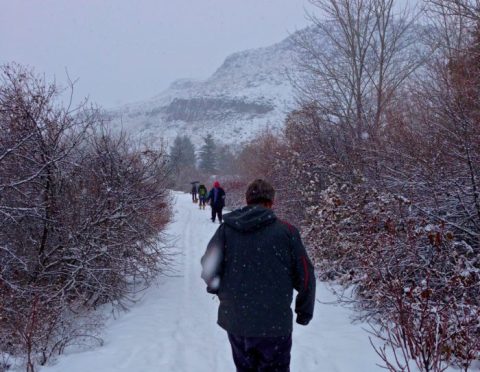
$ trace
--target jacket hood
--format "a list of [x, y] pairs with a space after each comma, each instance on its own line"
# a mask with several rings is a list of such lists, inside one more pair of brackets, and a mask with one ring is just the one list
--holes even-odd
[[248, 232], [260, 229], [275, 222], [276, 217], [273, 211], [260, 205], [250, 205], [234, 211], [223, 216], [225, 224], [236, 230], [243, 232]]

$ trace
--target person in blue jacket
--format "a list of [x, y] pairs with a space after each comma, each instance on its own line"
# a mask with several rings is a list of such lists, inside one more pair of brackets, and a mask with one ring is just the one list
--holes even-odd
[[211, 218], [212, 222], [215, 222], [217, 216], [220, 223], [222, 223], [223, 218], [222, 215], [222, 211], [225, 205], [225, 199], [226, 195], [224, 189], [220, 187], [219, 181], [215, 181], [212, 188], [209, 192], [206, 200], [211, 203], [210, 204], [212, 212]]

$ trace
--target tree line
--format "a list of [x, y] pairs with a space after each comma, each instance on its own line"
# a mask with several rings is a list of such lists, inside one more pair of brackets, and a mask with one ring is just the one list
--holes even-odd
[[233, 178], [236, 173], [236, 155], [232, 149], [228, 146], [215, 139], [209, 132], [206, 136], [202, 137], [204, 143], [197, 149], [188, 135], [177, 135], [170, 147], [169, 154], [169, 165], [174, 175], [172, 178], [172, 188], [185, 191], [190, 191], [190, 182], [197, 180], [207, 180], [212, 176], [221, 175], [223, 179]]

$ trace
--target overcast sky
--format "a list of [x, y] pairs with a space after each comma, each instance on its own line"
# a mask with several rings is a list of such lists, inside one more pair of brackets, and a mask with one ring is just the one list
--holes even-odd
[[75, 92], [77, 98], [89, 96], [90, 100], [106, 107], [147, 99], [161, 92], [174, 80], [185, 77], [204, 79], [211, 75], [230, 53], [251, 48], [269, 45], [282, 40], [290, 33], [307, 25], [305, 10], [308, 6], [308, 0], [0, 0], [0, 64], [15, 61], [35, 68], [36, 72], [45, 74], [48, 79], [55, 77], [60, 82], [65, 81], [65, 68], [72, 78], [79, 78]]

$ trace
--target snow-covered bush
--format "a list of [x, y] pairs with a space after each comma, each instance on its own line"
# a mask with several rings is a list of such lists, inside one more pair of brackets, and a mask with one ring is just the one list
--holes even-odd
[[237, 179], [232, 178], [228, 179], [222, 178], [222, 186], [227, 193], [226, 198], [226, 207], [232, 210], [239, 208], [245, 205], [246, 201], [245, 200], [245, 193], [248, 184], [246, 179], [240, 177]]
[[12, 355], [25, 357], [28, 371], [33, 371], [36, 363], [44, 364], [52, 355], [60, 353], [71, 343], [83, 343], [88, 339], [98, 341], [97, 333], [102, 320], [89, 312], [98, 305], [114, 302], [124, 306], [132, 292], [144, 288], [152, 277], [162, 270], [167, 259], [162, 243], [162, 232], [171, 217], [169, 195], [166, 188], [166, 158], [162, 149], [157, 150], [134, 144], [124, 134], [113, 135], [105, 129], [98, 111], [82, 105], [76, 108], [65, 107], [58, 103], [58, 88], [38, 78], [30, 71], [15, 65], [1, 68], [0, 98], [0, 349]]
[[227, 177], [223, 184], [227, 194], [227, 198], [228, 206], [234, 208], [242, 206], [246, 204], [245, 194], [248, 184], [254, 180], [259, 178], [264, 179], [272, 183], [276, 191], [276, 197], [275, 208], [277, 213], [283, 216], [283, 212], [280, 208], [285, 200], [291, 199], [291, 190], [288, 184], [283, 183], [280, 170], [280, 161], [285, 158], [283, 142], [280, 138], [267, 128], [257, 138], [246, 145], [242, 149], [237, 155], [235, 163], [237, 175], [235, 178]]
[[[320, 36], [334, 40], [346, 62], [339, 67], [332, 64], [306, 32], [299, 43], [306, 56], [299, 64], [302, 80], [297, 81], [302, 107], [288, 116], [284, 133], [287, 156], [281, 162], [289, 184], [296, 190], [301, 211], [294, 213], [299, 217], [305, 240], [310, 248], [321, 278], [336, 281], [346, 286], [355, 285], [354, 301], [361, 314], [377, 326], [375, 333], [397, 352], [392, 360], [390, 354], [377, 348], [387, 368], [397, 371], [415, 364], [421, 371], [439, 371], [449, 364], [456, 364], [465, 370], [480, 356], [479, 301], [480, 237], [480, 157], [479, 96], [480, 76], [478, 60], [478, 12], [469, 2], [432, 2], [435, 33], [431, 51], [426, 43], [421, 51], [431, 53], [427, 64], [413, 80], [410, 70], [401, 83], [382, 92], [382, 85], [368, 90], [369, 83], [379, 75], [367, 73], [381, 67], [375, 59], [377, 53], [360, 60], [348, 47], [348, 31], [382, 13], [382, 9], [371, 17], [343, 23], [345, 28], [334, 33], [325, 26], [315, 23]], [[351, 15], [369, 11], [381, 3], [330, 1], [315, 1], [317, 5], [334, 18], [350, 19]], [[415, 40], [402, 38], [410, 33], [396, 33], [398, 29], [386, 34], [383, 44], [361, 44], [367, 49], [380, 47], [394, 54]], [[352, 43], [363, 39], [367, 24]], [[393, 23], [376, 23], [373, 27], [392, 27]], [[370, 76], [365, 80], [354, 71], [362, 71]], [[400, 43], [390, 43], [389, 37], [399, 37]], [[354, 90], [356, 79], [364, 89]], [[358, 12], [346, 12], [351, 7], [359, 7]], [[369, 94], [378, 94], [378, 99], [369, 99]], [[400, 63], [393, 68], [408, 66]], [[361, 63], [364, 69], [354, 69]], [[376, 29], [368, 37], [375, 37]], [[402, 58], [410, 55], [399, 53]]]

